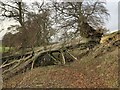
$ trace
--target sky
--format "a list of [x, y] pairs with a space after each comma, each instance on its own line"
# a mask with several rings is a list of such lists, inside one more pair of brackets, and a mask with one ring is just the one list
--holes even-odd
[[118, 4], [119, 0], [107, 0], [107, 5], [106, 6], [108, 10], [108, 11], [110, 14], [109, 20], [110, 21], [106, 22], [106, 27], [112, 32], [118, 30]]
[[[118, 30], [118, 3], [120, 0], [106, 0], [107, 1], [106, 8], [107, 8], [109, 13], [110, 13], [110, 16], [108, 20], [110, 21], [106, 21], [106, 25], [105, 25], [108, 30], [109, 28], [110, 32], [113, 32]], [[7, 27], [11, 25], [15, 25], [17, 23], [15, 21], [5, 20], [0, 23], [0, 40], [1, 40], [3, 36], [4, 36], [7, 31]], [[2, 28], [4, 28], [4, 31], [2, 31], [1, 32]], [[31, 1], [33, 0], [29, 0]], [[103, 0], [101, 0], [103, 1], [105, 0]]]

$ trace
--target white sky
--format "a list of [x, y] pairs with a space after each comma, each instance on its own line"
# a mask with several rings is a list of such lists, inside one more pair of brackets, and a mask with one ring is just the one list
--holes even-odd
[[106, 6], [110, 14], [110, 17], [108, 22], [106, 22], [106, 27], [112, 32], [118, 30], [118, 4], [119, 0], [107, 0], [107, 6]]
[[[110, 17], [108, 22], [106, 22], [106, 27], [112, 32], [118, 30], [118, 3], [120, 0], [105, 0], [107, 1], [107, 5], [106, 6], [110, 14]], [[15, 25], [16, 23], [13, 21], [6, 20], [1, 23], [0, 24], [0, 32], [3, 27], [5, 30], [1, 32], [0, 33], [0, 41], [6, 32], [7, 31], [7, 27], [11, 25]], [[38, 0], [29, 0], [29, 2], [36, 1]], [[23, 0], [26, 1], [28, 0]]]

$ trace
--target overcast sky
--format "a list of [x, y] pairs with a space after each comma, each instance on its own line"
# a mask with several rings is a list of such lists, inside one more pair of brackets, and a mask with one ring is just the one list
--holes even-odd
[[106, 26], [109, 30], [113, 32], [114, 31], [118, 30], [118, 4], [119, 0], [107, 0], [107, 6], [106, 6], [110, 14], [110, 17], [108, 22], [106, 22]]
[[[118, 4], [119, 0], [106, 0], [107, 2], [106, 6], [110, 14], [109, 21], [106, 22], [106, 25], [107, 29], [108, 29], [112, 32], [116, 31], [117, 29], [118, 31]], [[7, 20], [3, 21], [5, 22], [0, 23], [0, 32], [3, 27], [5, 30], [1, 32], [0, 33], [0, 39], [2, 39], [2, 38], [6, 32], [7, 31], [7, 27], [5, 26], [8, 26], [12, 24], [12, 25], [17, 24], [15, 22]], [[31, 1], [32, 0], [30, 0], [30, 1]]]

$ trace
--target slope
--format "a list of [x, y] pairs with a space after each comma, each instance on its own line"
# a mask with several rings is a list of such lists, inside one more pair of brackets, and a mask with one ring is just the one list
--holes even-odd
[[72, 50], [69, 51], [78, 58], [78, 60], [73, 62], [74, 63], [69, 63], [63, 66], [59, 65], [50, 66], [40, 67], [34, 69], [25, 73], [20, 74], [13, 77], [5, 81], [4, 80], [3, 87], [6, 88], [87, 88], [85, 87], [90, 88], [94, 87], [101, 88], [99, 87], [106, 88], [114, 88], [118, 87], [118, 58], [119, 60], [118, 52], [120, 45], [120, 39], [118, 38], [120, 34], [119, 32], [118, 32], [111, 36], [111, 34], [109, 35], [111, 39], [106, 39], [102, 44], [98, 45], [92, 49], [88, 50], [89, 49], [80, 50], [80, 48], [76, 48]]

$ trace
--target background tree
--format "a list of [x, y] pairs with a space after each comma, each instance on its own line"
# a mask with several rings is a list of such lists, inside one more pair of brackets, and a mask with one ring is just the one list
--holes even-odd
[[74, 34], [75, 34], [79, 33], [81, 37], [87, 38], [88, 35], [86, 34], [89, 34], [90, 30], [84, 28], [84, 25], [87, 25], [88, 28], [92, 27], [92, 31], [98, 30], [96, 29], [99, 28], [104, 25], [104, 21], [108, 19], [107, 18], [109, 15], [106, 8], [105, 7], [105, 2], [100, 2], [99, 0], [95, 1], [88, 1], [84, 0], [83, 2], [58, 2], [60, 3], [56, 2], [53, 2], [53, 6], [55, 9], [57, 13], [56, 14], [56, 19], [57, 19], [59, 20], [56, 20], [60, 22], [56, 22], [59, 24], [60, 28], [64, 28], [64, 30], [70, 30], [74, 32]]
[[36, 46], [44, 45], [49, 44], [50, 39], [53, 34], [54, 34], [53, 31], [54, 31], [52, 27], [53, 24], [50, 18], [51, 12], [50, 14], [50, 9], [47, 7], [46, 2], [44, 5], [44, 1], [42, 5], [38, 2], [35, 2], [31, 4], [32, 9], [30, 13], [29, 13], [27, 17], [28, 21], [27, 20], [26, 26], [27, 26], [29, 30], [27, 31], [31, 31], [30, 30], [32, 31], [28, 33], [31, 34], [29, 33], [33, 34], [34, 32], [34, 41]]
[[0, 9], [2, 13], [2, 16], [5, 17], [9, 18], [13, 18], [19, 22], [22, 28], [22, 38], [21, 36], [22, 40], [21, 42], [22, 44], [21, 43], [23, 51], [24, 53], [24, 49], [26, 46], [25, 47], [26, 43], [26, 36], [25, 38], [26, 34], [25, 36], [26, 31], [25, 33], [24, 19], [24, 15], [25, 11], [26, 11], [24, 7], [24, 2], [23, 4], [22, 0], [20, 1], [22, 2], [12, 1], [6, 2], [0, 1]]
[[[10, 41], [15, 40], [15, 43], [14, 42], [13, 44], [14, 48], [15, 46], [19, 49], [21, 44], [22, 49], [23, 48], [28, 47], [33, 47], [31, 48], [37, 47], [42, 45], [46, 45], [49, 44], [50, 40], [51, 40], [51, 36], [55, 34], [53, 27], [52, 29], [52, 24], [53, 24], [51, 20], [50, 19], [50, 14], [51, 14], [49, 9], [46, 4], [46, 3], [33, 2], [33, 3], [28, 6], [27, 5], [23, 7], [27, 7], [27, 10], [24, 10], [24, 15], [23, 19], [20, 19], [23, 21], [19, 21], [21, 24], [21, 26], [17, 27], [16, 30], [19, 31], [19, 32], [13, 35], [15, 39], [10, 39], [12, 40]], [[8, 36], [7, 34], [3, 40], [4, 43], [4, 39], [6, 42], [5, 38]], [[6, 15], [2, 15], [6, 17], [8, 16]], [[15, 19], [17, 18], [16, 16]], [[12, 37], [11, 35], [10, 38]], [[15, 44], [18, 43], [20, 44]], [[12, 29], [11, 27], [10, 29]]]

